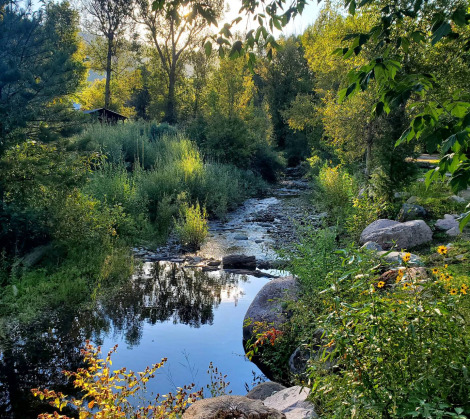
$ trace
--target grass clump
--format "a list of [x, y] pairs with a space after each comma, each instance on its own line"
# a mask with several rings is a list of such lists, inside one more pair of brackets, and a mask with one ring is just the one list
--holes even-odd
[[175, 223], [175, 231], [181, 243], [194, 249], [198, 249], [204, 241], [207, 236], [208, 232], [207, 213], [204, 207], [202, 209], [198, 201], [194, 206], [184, 202], [180, 211], [180, 217]]

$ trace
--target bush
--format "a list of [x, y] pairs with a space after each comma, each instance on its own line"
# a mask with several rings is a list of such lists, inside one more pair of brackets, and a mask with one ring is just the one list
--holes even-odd
[[320, 170], [318, 177], [315, 180], [316, 191], [315, 192], [316, 202], [327, 211], [330, 219], [334, 222], [338, 222], [343, 223], [347, 216], [351, 213], [352, 201], [356, 193], [357, 189], [354, 179], [340, 166], [332, 167], [325, 165]]
[[175, 223], [175, 227], [176, 233], [181, 243], [195, 249], [198, 249], [205, 239], [208, 233], [207, 214], [205, 208], [201, 208], [198, 201], [194, 206], [186, 203], [183, 203], [180, 213], [180, 218]]
[[325, 288], [321, 295], [324, 307], [323, 313], [317, 317], [317, 323], [325, 332], [323, 361], [327, 359], [335, 363], [337, 374], [328, 373], [321, 362], [313, 362], [309, 372], [313, 387], [312, 392], [320, 414], [330, 417], [346, 417], [395, 418], [414, 417], [431, 418], [456, 417], [463, 418], [470, 413], [470, 380], [467, 372], [470, 338], [466, 324], [468, 320], [468, 276], [454, 279], [443, 264], [433, 270], [433, 276], [427, 281], [407, 266], [408, 256], [403, 257], [404, 267], [389, 274], [385, 277], [380, 277], [375, 265], [362, 263], [363, 254], [353, 249], [344, 252], [343, 264], [349, 268], [346, 273], [339, 271], [331, 276], [331, 286]]

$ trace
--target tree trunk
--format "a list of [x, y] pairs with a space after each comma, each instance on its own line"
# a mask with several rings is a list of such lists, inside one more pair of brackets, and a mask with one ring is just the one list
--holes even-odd
[[176, 70], [173, 64], [169, 74], [169, 83], [168, 96], [166, 105], [166, 109], [164, 121], [170, 124], [176, 123], [175, 99], [175, 94], [176, 74]]
[[110, 105], [110, 95], [111, 97], [110, 88], [110, 84], [112, 65], [112, 53], [113, 41], [113, 37], [111, 34], [108, 38], [107, 58], [106, 63], [106, 73], [105, 96], [105, 101], [104, 106], [107, 110], [108, 109]]

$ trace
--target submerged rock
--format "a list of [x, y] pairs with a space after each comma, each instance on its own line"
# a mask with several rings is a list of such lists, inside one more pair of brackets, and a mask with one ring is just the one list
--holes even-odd
[[182, 416], [183, 419], [232, 419], [236, 418], [257, 419], [287, 419], [285, 414], [271, 407], [264, 405], [262, 401], [252, 399], [242, 396], [219, 396], [221, 397], [210, 398], [199, 400], [190, 406]]

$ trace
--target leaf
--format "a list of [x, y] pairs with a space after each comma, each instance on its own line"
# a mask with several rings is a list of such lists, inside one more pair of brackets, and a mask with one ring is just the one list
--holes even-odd
[[355, 0], [351, 0], [350, 5], [349, 3], [349, 8], [348, 10], [351, 15], [354, 15], [356, 10], [356, 2]]
[[209, 41], [207, 41], [204, 46], [206, 56], [210, 56], [212, 52], [212, 43]]
[[410, 34], [411, 38], [416, 42], [423, 42], [425, 41], [425, 37], [423, 32], [419, 31], [415, 31]]
[[439, 175], [439, 168], [435, 168], [427, 172], [425, 176], [425, 184], [426, 188], [430, 188], [429, 187], [434, 178]]
[[93, 400], [88, 403], [88, 408], [91, 409], [92, 409], [95, 403], [95, 400]]
[[452, 21], [458, 26], [462, 27], [467, 25], [466, 13], [466, 9], [462, 6], [459, 6], [453, 13], [451, 17]]
[[443, 22], [433, 33], [432, 40], [431, 44], [434, 46], [437, 43], [444, 37], [448, 35], [452, 30], [450, 24], [447, 22]]
[[243, 45], [241, 41], [237, 40], [233, 45], [231, 50], [229, 54], [229, 57], [232, 59], [237, 57], [241, 54]]

